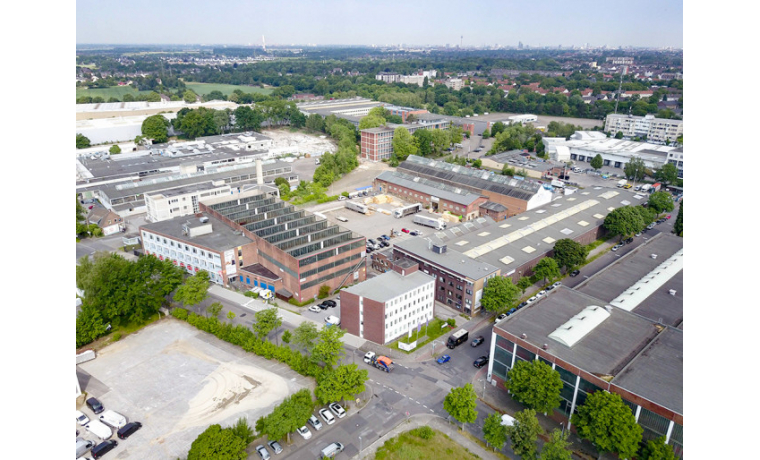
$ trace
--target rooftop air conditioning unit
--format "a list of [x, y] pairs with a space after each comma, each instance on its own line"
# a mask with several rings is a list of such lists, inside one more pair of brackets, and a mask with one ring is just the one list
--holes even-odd
[[657, 254], [651, 254], [651, 256], [649, 256], [653, 259], [656, 259], [657, 258]]
[[209, 220], [209, 218], [204, 216], [199, 219], [201, 223], [207, 223]]

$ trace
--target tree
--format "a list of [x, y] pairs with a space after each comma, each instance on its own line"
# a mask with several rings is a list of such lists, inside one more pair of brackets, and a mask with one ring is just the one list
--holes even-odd
[[674, 224], [674, 228], [673, 233], [674, 233], [679, 236], [683, 236], [683, 202], [682, 200], [679, 207], [679, 211], [676, 220]]
[[509, 309], [513, 307], [518, 299], [519, 288], [512, 283], [511, 279], [499, 276], [487, 280], [488, 282], [483, 292], [481, 304], [486, 310], [492, 312]]
[[323, 362], [328, 367], [332, 368], [337, 363], [344, 353], [344, 345], [341, 339], [346, 332], [335, 325], [329, 327], [323, 327], [318, 334], [318, 341], [311, 351], [311, 360], [315, 363]]
[[258, 311], [255, 314], [255, 321], [252, 326], [253, 329], [259, 339], [263, 340], [274, 330], [278, 329], [282, 324], [282, 319], [279, 317], [277, 308], [273, 307]]
[[221, 134], [227, 129], [230, 122], [230, 118], [228, 112], [224, 110], [215, 110], [213, 113], [213, 119], [217, 134]]
[[646, 167], [644, 162], [642, 158], [637, 157], [633, 157], [624, 165], [624, 173], [627, 179], [638, 181], [642, 181], [646, 175]]
[[309, 321], [305, 321], [295, 328], [293, 340], [294, 344], [308, 352], [310, 354], [314, 346], [319, 333], [314, 323]]
[[413, 137], [404, 126], [399, 126], [394, 130], [394, 134], [392, 142], [393, 148], [393, 157], [399, 162], [406, 160], [409, 155], [416, 155], [418, 150]]
[[327, 285], [321, 285], [318, 294], [318, 299], [323, 299], [329, 296], [330, 292], [330, 287]]
[[595, 171], [597, 171], [603, 167], [603, 159], [601, 155], [602, 154], [598, 154], [591, 160], [590, 165]]
[[242, 460], [248, 458], [245, 450], [247, 446], [244, 440], [235, 435], [235, 432], [229, 428], [222, 429], [218, 423], [210, 426], [194, 440], [188, 453], [187, 460], [210, 460], [214, 459], [235, 460]]
[[537, 419], [535, 410], [530, 409], [526, 409], [515, 414], [515, 421], [513, 425], [506, 427], [507, 434], [510, 438], [512, 451], [523, 459], [535, 459], [536, 455], [537, 447], [536, 443], [539, 435], [544, 432]]
[[86, 148], [90, 147], [90, 139], [80, 133], [77, 133], [76, 138], [76, 148], [79, 149]]
[[276, 177], [274, 181], [275, 185], [279, 187], [281, 185], [286, 185], [289, 189], [290, 185], [288, 181], [288, 180], [283, 177]]
[[323, 372], [317, 379], [317, 386], [314, 391], [318, 401], [323, 404], [351, 399], [356, 395], [365, 391], [365, 382], [368, 378], [368, 373], [366, 369], [358, 369], [356, 364], [340, 365], [333, 370]]
[[506, 129], [506, 127], [503, 122], [499, 121], [496, 121], [491, 128], [491, 135], [494, 136], [502, 132]]
[[168, 139], [168, 128], [171, 122], [162, 115], [158, 114], [146, 118], [142, 123], [141, 130], [142, 135], [146, 138], [152, 139], [156, 143], [165, 143]]
[[638, 425], [632, 412], [619, 395], [600, 390], [589, 394], [584, 404], [578, 407], [577, 412], [571, 416], [571, 420], [579, 436], [590, 441], [602, 452], [615, 452], [622, 458], [631, 458], [636, 454], [638, 445], [642, 438], [643, 428]]
[[227, 315], [226, 315], [229, 320], [232, 321], [236, 316], [236, 314], [232, 311], [228, 311]]
[[183, 94], [183, 99], [187, 104], [191, 104], [196, 102], [197, 100], [197, 94], [191, 90], [187, 89]]
[[518, 281], [517, 286], [521, 291], [521, 292], [524, 296], [526, 290], [531, 286], [533, 285], [533, 283], [529, 277], [522, 276]]
[[656, 179], [665, 185], [675, 183], [678, 179], [678, 170], [676, 166], [670, 163], [667, 163], [661, 168], [657, 171], [655, 175]]
[[475, 159], [473, 162], [473, 167], [476, 168], [480, 168], [482, 165], [482, 160], [480, 159]]
[[529, 362], [518, 360], [513, 368], [508, 371], [505, 386], [510, 392], [514, 399], [535, 410], [542, 413], [550, 413], [561, 404], [560, 393], [563, 387], [559, 373], [541, 360], [533, 360]]
[[279, 440], [286, 436], [290, 442], [290, 433], [294, 431], [301, 426], [305, 425], [310, 416], [314, 406], [309, 389], [302, 389], [287, 398], [268, 415], [264, 417], [259, 418], [256, 423], [256, 431], [261, 435], [266, 435], [271, 440]]
[[209, 280], [209, 274], [205, 270], [201, 270], [185, 280], [184, 284], [180, 286], [174, 296], [174, 300], [181, 303], [185, 306], [191, 306], [196, 305], [203, 301], [208, 296]]
[[553, 257], [556, 260], [559, 267], [569, 269], [580, 265], [586, 260], [587, 254], [587, 248], [572, 239], [566, 238], [555, 242]]
[[658, 191], [653, 193], [649, 196], [648, 203], [648, 207], [653, 210], [657, 213], [669, 212], [674, 209], [674, 203], [671, 196], [668, 192]]
[[506, 442], [507, 441], [506, 426], [501, 424], [502, 419], [499, 413], [495, 412], [485, 419], [483, 430], [485, 440], [494, 447], [494, 450], [501, 450]]
[[603, 225], [612, 235], [620, 235], [621, 241], [629, 236], [639, 232], [645, 228], [646, 224], [639, 213], [631, 206], [624, 206], [611, 211], [605, 218]]
[[661, 436], [654, 440], [649, 440], [645, 446], [640, 451], [636, 458], [640, 460], [676, 460], [676, 457], [672, 447], [665, 443], [665, 437]]
[[615, 139], [621, 139], [625, 136], [624, 135], [622, 131], [618, 131], [615, 135]]
[[92, 342], [106, 333], [106, 326], [97, 308], [89, 303], [84, 302], [81, 309], [77, 314], [76, 319], [76, 347], [78, 348]]
[[230, 428], [235, 436], [244, 441], [246, 445], [250, 444], [255, 438], [254, 431], [249, 425], [245, 417], [240, 417], [237, 421], [235, 425]]
[[384, 118], [377, 116], [373, 115], [369, 115], [360, 119], [360, 121], [358, 129], [361, 130], [379, 127], [385, 125], [386, 121]]
[[484, 139], [488, 139], [491, 135], [489, 129], [485, 129], [482, 134], [482, 138]]
[[542, 460], [572, 460], [573, 456], [572, 451], [568, 449], [571, 443], [567, 442], [567, 440], [569, 433], [563, 434], [560, 430], [556, 429], [551, 432], [549, 441], [544, 443], [539, 459]]
[[451, 141], [452, 143], [457, 144], [462, 142], [463, 138], [463, 130], [461, 126], [454, 125], [456, 126], [452, 126], [449, 130]]
[[285, 343], [290, 343], [290, 342], [292, 338], [292, 333], [290, 332], [291, 331], [286, 329], [283, 333], [282, 336], [282, 341]]
[[111, 146], [109, 150], [109, 153], [113, 155], [116, 154], [120, 154], [121, 152], [121, 148], [117, 145], [115, 144]]
[[556, 261], [552, 258], [548, 257], [543, 257], [533, 269], [535, 275], [543, 279], [545, 284], [547, 279], [551, 282], [556, 278], [559, 278], [561, 275], [560, 269]]
[[449, 394], [444, 398], [444, 408], [448, 414], [461, 423], [464, 430], [464, 423], [472, 423], [476, 421], [477, 417], [476, 403], [477, 397], [475, 392], [471, 384], [467, 383], [462, 387], [456, 387], [451, 389]]
[[219, 302], [213, 302], [207, 309], [207, 310], [211, 315], [211, 317], [218, 318], [218, 316], [223, 308], [223, 305]]

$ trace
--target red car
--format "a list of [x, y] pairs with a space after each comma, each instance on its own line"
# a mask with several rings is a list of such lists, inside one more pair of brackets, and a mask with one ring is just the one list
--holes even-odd
[[402, 228], [401, 231], [405, 233], [410, 233], [410, 230], [405, 228]]

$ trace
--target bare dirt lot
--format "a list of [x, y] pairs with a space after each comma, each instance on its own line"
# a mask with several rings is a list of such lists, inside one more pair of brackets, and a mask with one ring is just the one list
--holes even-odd
[[271, 152], [276, 154], [281, 153], [290, 153], [298, 155], [302, 155], [307, 154], [312, 155], [320, 155], [325, 152], [333, 152], [337, 151], [337, 147], [334, 141], [328, 136], [309, 135], [302, 132], [292, 132], [288, 129], [277, 129], [273, 130], [265, 130], [263, 134], [273, 139], [273, 145]]
[[[308, 385], [307, 380], [296, 377], [290, 369], [282, 369], [282, 365], [251, 355], [185, 323], [174, 319], [165, 319], [100, 351], [94, 360], [78, 366], [91, 376], [83, 390], [98, 398], [104, 406], [125, 416], [128, 421], [140, 421], [144, 427], [126, 440], [120, 440], [113, 457], [149, 459], [184, 458], [195, 438], [211, 424], [220, 423], [223, 427], [232, 425], [239, 417], [246, 417], [251, 427], [259, 417], [267, 414], [288, 395]], [[80, 437], [93, 438], [90, 433], [80, 429]], [[94, 416], [88, 408], [79, 408], [90, 417]]]

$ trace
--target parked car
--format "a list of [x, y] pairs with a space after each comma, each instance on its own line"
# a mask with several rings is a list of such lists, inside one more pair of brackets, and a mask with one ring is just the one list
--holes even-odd
[[439, 364], [443, 364], [449, 361], [452, 358], [448, 355], [443, 355], [437, 359], [437, 363]]
[[98, 420], [91, 420], [85, 427], [88, 431], [102, 440], [107, 440], [112, 437], [113, 433], [109, 427]]
[[267, 460], [271, 457], [268, 451], [264, 445], [257, 445], [255, 449], [259, 456], [262, 460]]
[[528, 302], [526, 301], [521, 303], [517, 306], [517, 308], [518, 310], [528, 305]]
[[86, 405], [96, 414], [98, 414], [104, 411], [104, 408], [102, 404], [95, 398], [93, 397], [86, 400]]
[[133, 434], [143, 426], [140, 422], [131, 422], [120, 428], [117, 432], [117, 436], [121, 439], [125, 439]]
[[653, 222], [651, 223], [647, 226], [647, 230], [648, 229], [650, 230], [654, 228], [656, 224]]
[[309, 311], [317, 313], [321, 312], [323, 310], [317, 305], [313, 305], [308, 308]]
[[115, 448], [119, 444], [114, 440], [109, 440], [99, 444], [93, 448], [92, 448], [91, 452], [92, 458], [96, 459], [100, 458], [108, 452]]
[[313, 436], [312, 435], [310, 431], [305, 425], [297, 429], [298, 434], [302, 436], [305, 440], [309, 439]]
[[382, 247], [389, 247], [390, 245], [390, 243], [389, 242], [384, 240], [380, 240], [379, 243]]
[[324, 408], [319, 410], [319, 413], [323, 420], [329, 425], [335, 423], [335, 417], [330, 413], [331, 412], [327, 409]]
[[540, 298], [547, 294], [545, 290], [540, 290], [536, 295], [537, 298]]
[[328, 406], [332, 412], [339, 418], [341, 418], [345, 417], [346, 413], [345, 409], [341, 407], [338, 403], [332, 403]]
[[552, 287], [556, 288], [562, 285], [562, 283], [560, 282], [556, 282], [554, 283], [553, 283]]
[[326, 310], [328, 307], [328, 305], [323, 302], [317, 305], [317, 307], [321, 310]]
[[87, 451], [91, 449], [95, 446], [94, 442], [80, 438], [76, 438], [76, 452], [77, 458], [82, 457]]
[[487, 364], [489, 360], [488, 356], [482, 356], [478, 358], [473, 362], [474, 367], [479, 368], [480, 368]]
[[112, 410], [105, 410], [99, 417], [100, 420], [111, 427], [115, 429], [119, 429], [126, 425], [127, 421], [124, 416]]
[[88, 422], [89, 424], [89, 419], [84, 413], [80, 411], [76, 411], [76, 419], [77, 423], [81, 426], [85, 426]]
[[498, 322], [506, 318], [508, 316], [504, 313], [499, 315], [498, 315], [496, 319], [496, 322]]
[[553, 285], [550, 285], [545, 287], [545, 290], [547, 293], [555, 288], [554, 287]]
[[485, 340], [483, 336], [478, 336], [471, 342], [471, 346], [474, 347], [476, 347], [484, 343], [484, 339]]
[[308, 421], [308, 422], [314, 429], [318, 431], [318, 430], [322, 429], [322, 423], [313, 415], [311, 415]]
[[333, 300], [324, 300], [323, 303], [324, 304], [328, 306], [329, 308], [333, 308], [336, 307], [337, 303]]
[[282, 453], [283, 449], [280, 444], [276, 441], [270, 441], [266, 444], [273, 450], [275, 454], [279, 454]]
[[571, 277], [575, 277], [579, 275], [580, 271], [578, 270], [573, 270], [570, 274]]
[[517, 308], [511, 308], [511, 309], [507, 311], [506, 316], [509, 316], [513, 314], [517, 311]]
[[410, 233], [410, 230], [405, 228], [402, 228], [401, 231], [405, 233]]
[[381, 235], [380, 239], [382, 239], [386, 241], [390, 241], [390, 237], [388, 235], [382, 234], [384, 235]]
[[408, 233], [412, 236], [422, 236], [422, 232], [415, 230], [412, 231]]
[[642, 232], [638, 232], [634, 235], [637, 237], [641, 236], [642, 234]]
[[629, 244], [633, 243], [634, 239], [633, 237], [629, 237], [629, 238], [625, 240], [626, 245], [627, 244]]
[[530, 298], [529, 298], [527, 302], [529, 304], [534, 302], [538, 300], [538, 297], [534, 296]]
[[622, 244], [618, 244], [614, 246], [613, 246], [611, 250], [613, 251], [617, 251], [619, 249], [624, 245]]

